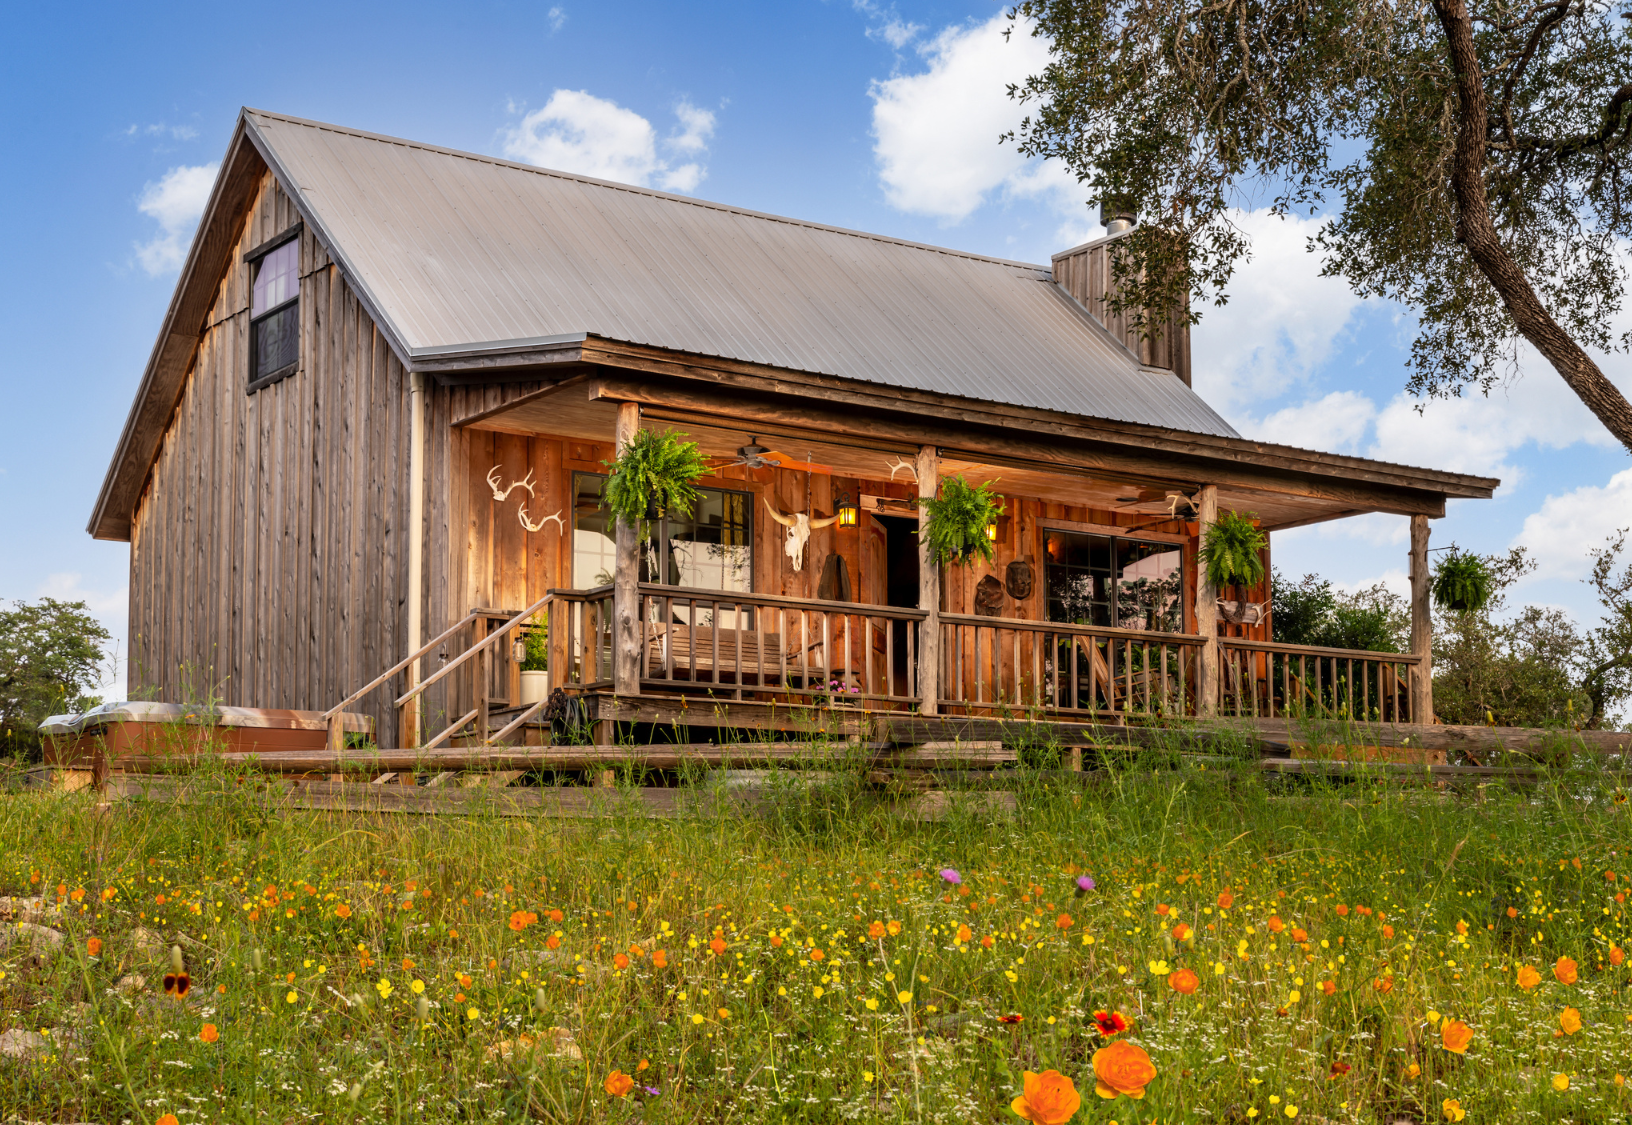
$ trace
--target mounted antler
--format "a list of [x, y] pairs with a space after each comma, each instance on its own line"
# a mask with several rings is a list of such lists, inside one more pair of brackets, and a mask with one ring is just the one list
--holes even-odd
[[913, 480], [917, 480], [917, 473], [916, 466], [912, 463], [898, 457], [894, 462], [887, 463], [890, 470], [890, 480], [894, 480], [898, 472], [904, 469], [911, 473]]
[[536, 532], [541, 530], [547, 522], [553, 521], [557, 522], [562, 534], [566, 533], [565, 523], [562, 511], [542, 517], [536, 524], [529, 522], [526, 507], [524, 506], [519, 510], [518, 515], [521, 525], [529, 532]]
[[501, 490], [500, 485], [500, 470], [501, 466], [495, 465], [490, 471], [486, 478], [495, 500], [501, 502], [508, 498], [508, 494], [518, 488], [524, 488], [530, 496], [535, 496], [532, 469], [529, 470], [525, 479], [515, 482]]
[[785, 548], [795, 571], [801, 570], [804, 550], [812, 530], [824, 528], [835, 524], [839, 518], [837, 514], [830, 517], [813, 519], [808, 513], [782, 514], [772, 504], [767, 496], [764, 502], [774, 520], [789, 529]]

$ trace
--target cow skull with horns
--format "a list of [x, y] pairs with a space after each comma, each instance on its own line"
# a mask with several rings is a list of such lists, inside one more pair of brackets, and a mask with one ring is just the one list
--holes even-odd
[[785, 549], [796, 572], [801, 570], [803, 556], [811, 531], [831, 526], [838, 521], [838, 515], [821, 518], [813, 518], [807, 513], [781, 514], [766, 497], [765, 504], [773, 519], [788, 529]]

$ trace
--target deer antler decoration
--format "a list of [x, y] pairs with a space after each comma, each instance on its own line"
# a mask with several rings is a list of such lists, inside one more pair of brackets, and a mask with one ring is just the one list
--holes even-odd
[[519, 510], [518, 515], [521, 525], [529, 532], [536, 532], [541, 530], [549, 521], [556, 521], [563, 535], [566, 531], [565, 522], [561, 510], [554, 514], [544, 516], [535, 524], [529, 521], [526, 507], [524, 506]]
[[535, 496], [532, 470], [528, 471], [526, 478], [514, 482], [501, 490], [500, 483], [502, 479], [500, 475], [500, 466], [495, 465], [490, 471], [486, 478], [495, 500], [501, 502], [505, 500], [511, 492], [518, 488], [525, 489], [529, 496]]
[[915, 465], [898, 457], [894, 462], [891, 462], [886, 466], [890, 468], [890, 480], [894, 480], [898, 472], [904, 469], [911, 473], [913, 481], [917, 479], [917, 474]]

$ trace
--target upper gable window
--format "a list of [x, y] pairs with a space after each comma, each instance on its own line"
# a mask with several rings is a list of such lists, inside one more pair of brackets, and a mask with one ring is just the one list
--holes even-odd
[[269, 244], [252, 252], [251, 269], [252, 273], [250, 357], [248, 390], [253, 391], [295, 373], [299, 358], [299, 226]]

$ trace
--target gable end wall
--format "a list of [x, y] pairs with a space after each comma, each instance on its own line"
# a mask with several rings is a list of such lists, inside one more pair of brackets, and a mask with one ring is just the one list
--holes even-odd
[[[211, 698], [232, 705], [323, 710], [383, 670], [404, 652], [408, 427], [408, 375], [309, 228], [301, 236], [301, 341], [298, 373], [248, 396], [249, 270], [243, 254], [299, 221], [297, 210], [270, 172], [263, 177], [203, 327], [199, 348], [135, 513], [131, 537], [129, 685], [132, 694], [173, 702]], [[375, 716], [380, 745], [396, 745], [395, 714], [385, 687], [356, 708]]]

